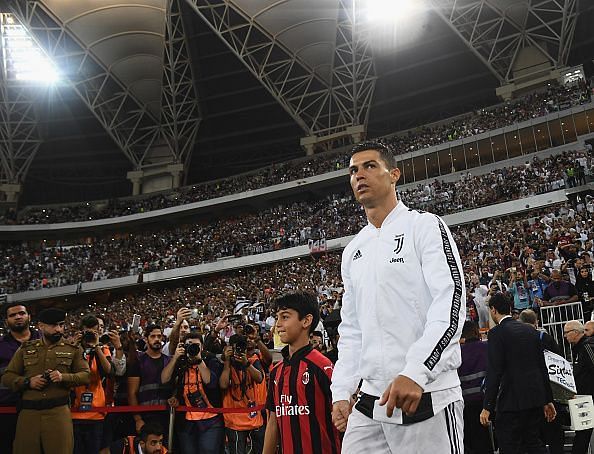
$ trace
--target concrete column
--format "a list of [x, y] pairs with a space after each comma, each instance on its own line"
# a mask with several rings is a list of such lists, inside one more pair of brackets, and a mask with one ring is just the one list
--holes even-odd
[[318, 141], [318, 137], [314, 135], [310, 136], [309, 136], [301, 138], [300, 141], [301, 146], [305, 149], [306, 153], [306, 156], [311, 156], [314, 154], [314, 150], [315, 146]]
[[22, 184], [13, 184], [7, 183], [9, 184], [4, 184], [0, 185], [0, 192], [4, 193], [6, 197], [6, 201], [12, 203], [16, 203], [21, 192], [22, 188]]
[[365, 136], [365, 129], [364, 125], [355, 125], [357, 126], [352, 126], [348, 128], [347, 128], [346, 132], [350, 135], [354, 144], [356, 144], [364, 140]]
[[144, 172], [140, 170], [136, 171], [131, 171], [127, 173], [127, 179], [128, 179], [132, 182], [133, 186], [132, 196], [133, 195], [135, 196], [140, 194], [141, 193], [142, 181], [144, 174]]
[[172, 188], [175, 189], [180, 187], [181, 183], [181, 177], [183, 174], [184, 169], [184, 165], [182, 164], [171, 164], [167, 166], [167, 171], [171, 172], [172, 178]]

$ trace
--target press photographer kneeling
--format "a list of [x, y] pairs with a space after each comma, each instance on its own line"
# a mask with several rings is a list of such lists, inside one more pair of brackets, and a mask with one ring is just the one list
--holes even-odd
[[[190, 332], [185, 338], [185, 343], [178, 344], [172, 359], [161, 373], [161, 380], [163, 384], [172, 382], [177, 390], [177, 399], [186, 406], [202, 408], [217, 408], [222, 406], [221, 397], [218, 385], [221, 367], [220, 363], [216, 358], [203, 350], [203, 343], [201, 335], [196, 332]], [[222, 416], [218, 414], [192, 411], [185, 414], [185, 420], [181, 426], [179, 433], [179, 440], [182, 454], [197, 452], [208, 454], [219, 454], [224, 438], [224, 425]]]

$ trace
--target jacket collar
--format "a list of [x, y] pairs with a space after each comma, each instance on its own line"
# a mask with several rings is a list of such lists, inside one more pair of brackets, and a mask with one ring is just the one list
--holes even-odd
[[[384, 220], [380, 228], [393, 222], [396, 217], [402, 212], [408, 210], [408, 207], [404, 204], [402, 200], [397, 200], [397, 204], [388, 214]], [[378, 229], [369, 221], [368, 222], [368, 226], [374, 229]]]
[[281, 352], [283, 359], [284, 364], [289, 365], [297, 363], [304, 357], [312, 351], [313, 347], [309, 344], [294, 352], [292, 356], [289, 356], [289, 347], [288, 345], [283, 348]]

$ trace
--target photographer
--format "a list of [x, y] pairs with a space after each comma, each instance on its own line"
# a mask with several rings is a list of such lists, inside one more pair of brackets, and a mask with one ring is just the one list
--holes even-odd
[[108, 347], [104, 347], [99, 341], [99, 321], [96, 316], [88, 314], [81, 319], [81, 335], [80, 345], [83, 350], [83, 358], [88, 363], [90, 371], [90, 384], [74, 388], [74, 399], [72, 403], [72, 415], [74, 431], [74, 454], [97, 454], [101, 448], [103, 436], [105, 413], [90, 411], [92, 407], [106, 407], [105, 377], [114, 377], [115, 369], [111, 359], [111, 354]]
[[[185, 343], [180, 343], [175, 351], [171, 361], [165, 368], [161, 374], [161, 383], [177, 382], [178, 395], [185, 406], [204, 408], [213, 408], [221, 406], [221, 398], [218, 383], [220, 372], [220, 364], [216, 358], [207, 354], [204, 350], [201, 335], [196, 332], [191, 332], [186, 337]], [[179, 437], [182, 454], [198, 451], [205, 454], [219, 454], [224, 437], [224, 424], [222, 416], [214, 413], [198, 412], [189, 411], [185, 415], [185, 421], [179, 433]]]
[[[257, 355], [247, 356], [248, 343], [246, 337], [235, 334], [229, 339], [230, 345], [224, 348], [222, 358], [224, 367], [219, 380], [220, 387], [223, 391], [223, 408], [247, 408], [256, 407], [256, 392], [255, 385], [264, 382], [264, 373]], [[262, 452], [264, 434], [262, 412], [255, 411], [251, 413], [228, 413], [224, 415], [229, 450], [229, 454], [245, 454], [247, 450], [247, 440], [249, 435], [252, 442], [252, 453], [257, 454]]]

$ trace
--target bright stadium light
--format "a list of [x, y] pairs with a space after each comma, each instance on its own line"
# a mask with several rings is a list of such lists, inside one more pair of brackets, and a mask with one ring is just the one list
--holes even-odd
[[424, 8], [423, 1], [417, 0], [367, 0], [367, 17], [370, 22], [386, 22], [397, 23], [404, 22], [416, 13], [420, 8]]
[[369, 35], [375, 56], [392, 55], [396, 52], [401, 51], [411, 46], [422, 37], [430, 9], [426, 0], [362, 0], [364, 9], [363, 13], [370, 31]]
[[52, 84], [60, 80], [60, 74], [50, 60], [33, 40], [24, 27], [21, 25], [9, 14], [0, 14], [0, 34], [2, 50], [3, 68], [5, 72], [5, 76], [8, 80], [29, 81], [37, 82], [47, 84]]

